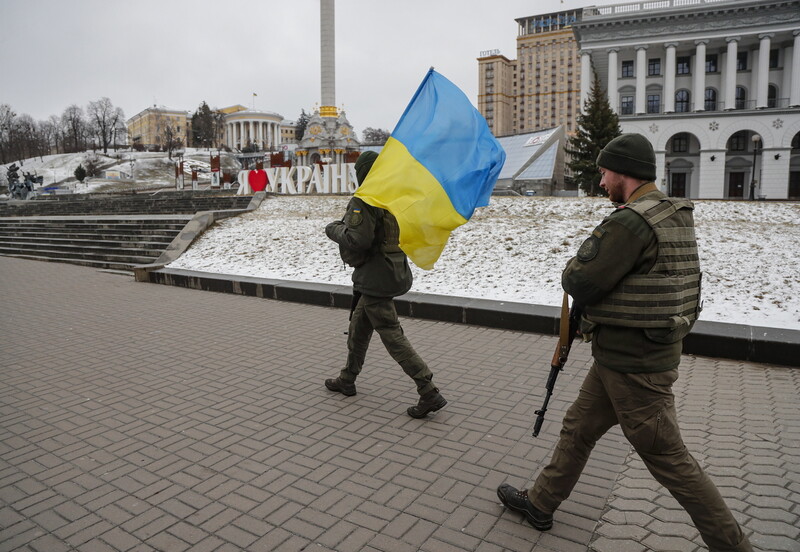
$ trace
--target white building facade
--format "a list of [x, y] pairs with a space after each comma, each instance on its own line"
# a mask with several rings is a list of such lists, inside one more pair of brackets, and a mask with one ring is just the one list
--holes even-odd
[[606, 88], [611, 106], [617, 112], [623, 132], [638, 132], [649, 138], [657, 154], [657, 180], [665, 193], [680, 197], [721, 199], [734, 198], [800, 199], [800, 0], [664, 0], [586, 8], [572, 28], [580, 46], [581, 106], [585, 104], [594, 69]]
[[282, 142], [281, 124], [284, 119], [280, 114], [270, 112], [246, 109], [225, 114], [225, 143], [229, 148], [241, 150], [249, 145], [255, 146], [260, 150], [272, 150], [277, 148]]

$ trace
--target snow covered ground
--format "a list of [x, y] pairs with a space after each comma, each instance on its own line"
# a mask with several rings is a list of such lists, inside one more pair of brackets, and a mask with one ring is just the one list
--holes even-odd
[[[472, 297], [557, 306], [561, 300], [560, 273], [567, 260], [573, 256], [584, 239], [612, 208], [606, 198], [493, 197], [489, 206], [477, 210], [470, 222], [455, 231], [434, 270], [424, 271], [415, 267], [413, 291], [453, 296]], [[704, 310], [700, 319], [800, 330], [800, 203], [790, 203], [697, 200], [695, 218], [702, 267]], [[286, 196], [267, 199], [257, 211], [220, 222], [204, 234], [189, 250], [169, 267], [217, 273], [349, 285], [351, 272], [338, 257], [338, 248], [324, 235], [324, 225], [342, 217], [348, 198], [337, 196]]]

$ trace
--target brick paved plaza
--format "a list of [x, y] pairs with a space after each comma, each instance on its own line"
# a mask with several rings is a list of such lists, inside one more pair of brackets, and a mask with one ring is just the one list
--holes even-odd
[[[0, 551], [315, 551], [364, 552], [539, 551], [692, 551], [705, 549], [687, 516], [653, 479], [616, 429], [599, 443], [572, 497], [556, 513], [553, 531], [541, 534], [501, 507], [494, 491], [500, 482], [527, 486], [552, 451], [563, 415], [590, 364], [589, 346], [578, 344], [559, 382], [540, 438], [530, 436], [555, 342], [554, 337], [414, 319], [402, 321], [410, 340], [429, 363], [449, 405], [426, 421], [410, 419], [404, 409], [417, 401], [412, 382], [393, 363], [375, 337], [355, 397], [345, 398], [324, 389], [323, 378], [335, 376], [345, 357], [346, 310], [138, 283], [129, 275], [76, 266], [0, 257]], [[707, 469], [759, 551], [800, 551], [800, 370], [685, 355], [675, 389], [684, 436], [691, 451]]]

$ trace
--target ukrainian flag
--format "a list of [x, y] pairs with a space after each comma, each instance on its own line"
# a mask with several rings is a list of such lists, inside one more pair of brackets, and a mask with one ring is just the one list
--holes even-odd
[[354, 194], [368, 204], [388, 210], [396, 217], [400, 230], [400, 247], [419, 268], [431, 269], [443, 250], [452, 230], [467, 222], [477, 207], [486, 206], [505, 159], [505, 152], [490, 131], [485, 120], [460, 89], [432, 68], [426, 75], [363, 183]]

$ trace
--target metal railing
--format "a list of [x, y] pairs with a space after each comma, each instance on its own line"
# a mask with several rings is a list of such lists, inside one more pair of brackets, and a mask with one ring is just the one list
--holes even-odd
[[588, 19], [594, 17], [598, 17], [631, 13], [646, 11], [653, 11], [687, 7], [724, 2], [732, 3], [745, 0], [652, 0], [654, 1], [636, 2], [588, 8], [584, 8], [582, 15], [582, 19]]

